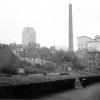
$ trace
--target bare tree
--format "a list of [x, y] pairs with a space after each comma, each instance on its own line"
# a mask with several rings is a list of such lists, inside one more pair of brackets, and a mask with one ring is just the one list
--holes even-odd
[[87, 52], [88, 58], [88, 62], [90, 66], [90, 67], [93, 71], [94, 74], [98, 73], [97, 72], [97, 67], [99, 66], [100, 62], [100, 52], [96, 51], [89, 51]]

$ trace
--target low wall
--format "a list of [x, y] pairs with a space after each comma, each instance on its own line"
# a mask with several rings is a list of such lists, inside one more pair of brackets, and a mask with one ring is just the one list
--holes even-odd
[[64, 79], [66, 80], [61, 80], [46, 82], [38, 83], [28, 84], [13, 86], [0, 87], [0, 98], [35, 98], [43, 96], [48, 94], [55, 93], [67, 90], [67, 89], [71, 89], [74, 88], [75, 79]]
[[95, 75], [97, 76], [92, 76], [80, 77], [79, 78], [80, 81], [82, 86], [85, 87], [90, 85], [91, 84], [97, 83], [100, 82], [100, 75]]
[[[66, 90], [75, 88], [76, 78], [69, 78], [71, 79], [67, 79], [59, 80], [51, 81], [36, 83], [27, 84], [12, 86], [4, 86], [0, 87], [0, 99], [2, 98], [6, 98], [4, 99], [9, 98], [36, 98], [50, 94], [59, 92], [66, 91]], [[79, 81], [83, 87], [85, 87], [91, 84], [95, 83], [100, 82], [100, 76], [98, 75], [99, 76], [95, 75], [97, 76], [84, 76], [84, 77], [82, 76], [76, 77], [79, 78]]]

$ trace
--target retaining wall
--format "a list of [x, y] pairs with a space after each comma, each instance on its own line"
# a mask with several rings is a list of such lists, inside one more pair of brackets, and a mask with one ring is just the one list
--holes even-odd
[[[75, 85], [75, 82], [76, 78], [69, 78], [71, 79], [67, 79], [59, 80], [51, 81], [36, 83], [27, 84], [12, 86], [4, 86], [0, 87], [0, 98], [6, 98], [4, 99], [9, 98], [37, 98], [43, 96], [45, 96], [49, 94], [60, 92], [65, 91], [69, 89], [74, 89]], [[79, 81], [83, 87], [89, 86], [91, 84], [95, 83], [100, 82], [100, 76], [98, 75], [94, 76], [83, 76], [85, 77], [81, 76], [77, 78], [79, 78]]]
[[12, 86], [0, 87], [0, 98], [35, 98], [43, 96], [48, 94], [55, 93], [67, 90], [67, 89], [71, 89], [74, 88], [75, 79], [64, 79], [66, 80], [61, 80], [46, 82], [38, 83], [28, 84], [22, 85]]
[[82, 86], [85, 87], [90, 85], [96, 83], [100, 82], [100, 75], [95, 75], [97, 76], [91, 76], [79, 77], [79, 79], [81, 83]]

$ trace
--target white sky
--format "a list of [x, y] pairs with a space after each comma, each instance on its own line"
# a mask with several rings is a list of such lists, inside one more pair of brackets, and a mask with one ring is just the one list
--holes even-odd
[[0, 42], [5, 43], [10, 43], [12, 42], [21, 43], [22, 33], [24, 27], [32, 27], [36, 30], [37, 34], [37, 42], [41, 44], [43, 46], [47, 46], [54, 45], [54, 43], [57, 47], [58, 45], [63, 46], [67, 46], [68, 48], [68, 11], [69, 3], [72, 3], [73, 13], [73, 24], [74, 42], [74, 46], [75, 50], [77, 46], [77, 41], [76, 41], [78, 36], [88, 36], [92, 38], [94, 38], [95, 35], [100, 35], [100, 1], [98, 0], [0, 0]]

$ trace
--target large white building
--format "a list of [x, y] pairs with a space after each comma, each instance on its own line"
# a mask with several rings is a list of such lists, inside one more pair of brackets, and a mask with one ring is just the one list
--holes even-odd
[[93, 50], [97, 51], [100, 51], [100, 36], [95, 36], [95, 38], [93, 39], [89, 37], [83, 36], [79, 37], [78, 37], [77, 41], [78, 39], [78, 50], [86, 50], [95, 51]]
[[92, 41], [94, 42], [89, 42], [88, 45], [88, 50], [91, 51], [100, 51], [100, 42], [96, 41]]
[[34, 29], [35, 28], [29, 27], [25, 27], [22, 33], [22, 42], [23, 46], [34, 45], [36, 44], [36, 33]]
[[85, 36], [82, 36], [77, 38], [78, 44], [78, 50], [81, 50], [88, 49], [88, 42], [94, 41], [90, 38]]

